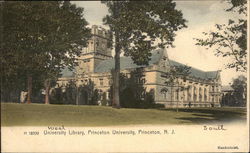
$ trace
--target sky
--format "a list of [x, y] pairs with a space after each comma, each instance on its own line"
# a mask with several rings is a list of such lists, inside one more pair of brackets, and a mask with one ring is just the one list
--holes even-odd
[[[214, 54], [213, 49], [209, 49], [207, 50], [203, 47], [195, 45], [196, 41], [195, 42], [194, 38], [203, 38], [202, 32], [206, 32], [213, 31], [215, 24], [220, 24], [227, 23], [229, 18], [238, 18], [237, 14], [224, 11], [231, 6], [225, 2], [210, 0], [202, 0], [198, 1], [194, 0], [182, 1], [179, 0], [176, 2], [177, 6], [175, 7], [183, 12], [183, 17], [188, 21], [187, 24], [188, 27], [177, 32], [177, 35], [175, 39], [174, 44], [175, 48], [171, 48], [167, 49], [168, 55], [170, 59], [171, 59], [195, 68], [206, 71], [210, 71], [221, 70], [221, 75], [222, 85], [227, 85], [235, 78], [240, 75], [245, 73], [237, 72], [233, 69], [226, 69], [226, 64], [230, 62], [231, 58], [220, 57], [216, 57]], [[99, 25], [103, 26], [102, 20], [104, 16], [108, 14], [108, 10], [106, 6], [99, 1], [76, 1], [75, 3], [76, 5], [84, 8], [84, 18], [88, 21], [89, 25]]]

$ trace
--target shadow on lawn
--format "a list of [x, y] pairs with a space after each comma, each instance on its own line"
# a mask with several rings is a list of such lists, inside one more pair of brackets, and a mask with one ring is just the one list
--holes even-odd
[[[191, 115], [193, 116], [189, 117], [176, 117], [175, 119], [182, 121], [180, 122], [193, 123], [218, 123], [218, 122], [222, 123], [236, 121], [242, 122], [246, 122], [246, 109], [226, 109], [212, 108], [208, 109], [200, 108], [186, 108], [188, 109], [179, 108], [179, 112], [181, 113], [182, 112], [192, 113]], [[176, 111], [176, 109], [161, 109], [164, 111]]]

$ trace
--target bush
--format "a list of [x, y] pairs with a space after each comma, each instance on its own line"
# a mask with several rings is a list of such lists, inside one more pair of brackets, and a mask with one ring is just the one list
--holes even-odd
[[153, 108], [154, 106], [154, 95], [153, 97], [152, 93], [146, 93], [145, 98], [145, 100], [143, 100], [140, 106], [142, 108]]

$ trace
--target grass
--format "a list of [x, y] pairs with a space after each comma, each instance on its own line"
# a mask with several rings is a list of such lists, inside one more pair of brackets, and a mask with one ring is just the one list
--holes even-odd
[[155, 125], [164, 124], [173, 124], [177, 125], [184, 124], [195, 124], [214, 123], [231, 122], [235, 120], [245, 122], [246, 120], [246, 108], [191, 108], [179, 109], [179, 113], [174, 109], [129, 109], [125, 108], [119, 109], [115, 109], [111, 107], [99, 106], [90, 106], [60, 105], [31, 104], [2, 103], [1, 104], [1, 120], [2, 126], [43, 126], [54, 125], [77, 126], [105, 126], [126, 125], [149, 124], [157, 124]]

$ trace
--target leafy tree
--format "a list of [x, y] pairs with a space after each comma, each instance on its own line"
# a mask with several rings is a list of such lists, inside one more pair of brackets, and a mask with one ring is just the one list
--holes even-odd
[[246, 106], [247, 89], [247, 78], [245, 76], [241, 75], [238, 78], [234, 79], [232, 85], [230, 86], [234, 89], [233, 94], [235, 101], [236, 105], [241, 106]]
[[232, 62], [227, 64], [227, 68], [235, 68], [237, 72], [238, 71], [246, 72], [247, 68], [247, 22], [246, 18], [247, 14], [247, 0], [231, 0], [230, 3], [232, 6], [228, 9], [226, 11], [234, 12], [238, 13], [241, 18], [237, 20], [235, 19], [229, 19], [227, 24], [217, 24], [215, 25], [216, 31], [207, 32], [203, 32], [203, 33], [206, 38], [204, 39], [196, 39], [197, 41], [196, 45], [205, 46], [208, 48], [206, 49], [213, 47], [215, 48], [215, 56], [229, 57], [233, 59], [233, 61]]
[[231, 85], [232, 89], [233, 90], [227, 91], [227, 93], [223, 95], [222, 100], [222, 106], [226, 105], [227, 106], [239, 106], [244, 107], [246, 106], [247, 90], [247, 78], [243, 75], [241, 75], [234, 79], [233, 80]]
[[[39, 83], [42, 87], [45, 80], [46, 96], [45, 103], [49, 103], [48, 94], [49, 96], [50, 79], [56, 79], [59, 75], [61, 70], [65, 67], [73, 68], [76, 64], [76, 57], [80, 55], [82, 48], [86, 46], [87, 41], [90, 36], [90, 32], [88, 28], [86, 28], [87, 23], [83, 16], [83, 8], [77, 7], [69, 2], [68, 1], [32, 2], [25, 2], [21, 1], [15, 2], [5, 2], [7, 1], [1, 3], [2, 7], [0, 8], [3, 16], [3, 21], [0, 28], [5, 30], [3, 32], [3, 41], [1, 41], [1, 54], [0, 59], [2, 68], [1, 70], [2, 86], [6, 85], [11, 88], [15, 88], [16, 85], [23, 89], [26, 85], [19, 83], [28, 79], [28, 101], [30, 104], [31, 98], [32, 84], [35, 80], [38, 84], [35, 84], [35, 88]], [[1, 93], [3, 90], [1, 87]]]
[[142, 106], [144, 101], [146, 90], [144, 86], [143, 85], [143, 69], [136, 69], [131, 72], [129, 77], [124, 75], [120, 75], [122, 76], [120, 82], [121, 86], [120, 89], [120, 97], [121, 105], [122, 107], [131, 108], [138, 108]]
[[161, 1], [134, 1], [130, 0], [126, 1], [107, 1], [103, 0], [102, 2], [107, 6], [109, 10], [109, 14], [104, 19], [104, 24], [108, 25], [114, 37], [115, 60], [114, 79], [113, 81], [114, 85], [114, 93], [113, 106], [120, 108], [119, 88], [120, 58], [121, 51], [123, 51], [125, 56], [131, 56], [135, 63], [139, 65], [143, 65], [147, 64], [150, 59], [151, 54], [151, 50], [158, 48], [173, 46], [174, 36], [175, 38], [175, 32], [187, 26], [185, 24], [186, 20], [182, 16], [182, 12], [176, 9], [176, 3], [171, 0]]
[[[119, 78], [120, 84], [120, 97], [121, 107], [128, 108], [152, 108], [157, 106], [154, 103], [154, 92], [152, 89], [150, 92], [146, 92], [146, 88], [144, 87], [145, 81], [143, 74], [144, 73], [143, 69], [139, 68], [132, 70], [129, 74], [121, 73], [120, 74], [120, 80]], [[113, 91], [113, 85], [111, 85], [111, 99], [113, 98], [113, 94], [112, 89]]]

